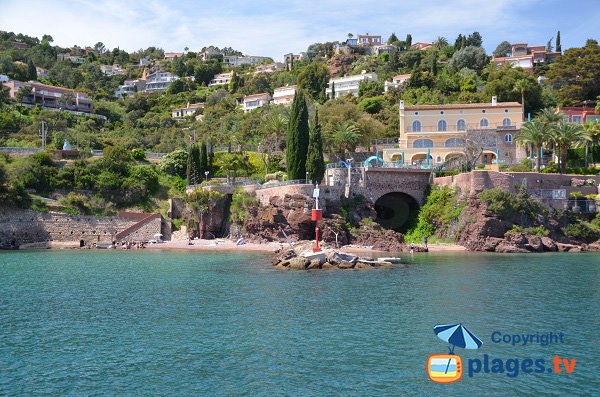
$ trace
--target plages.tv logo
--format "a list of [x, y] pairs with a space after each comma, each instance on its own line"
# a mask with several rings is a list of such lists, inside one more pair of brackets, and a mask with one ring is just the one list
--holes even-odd
[[445, 342], [449, 343], [453, 346], [448, 348], [449, 354], [433, 354], [428, 357], [426, 368], [430, 379], [434, 382], [443, 384], [455, 382], [461, 379], [464, 371], [462, 360], [460, 356], [454, 354], [455, 347], [470, 349], [477, 349], [483, 345], [483, 342], [460, 322], [459, 324], [452, 324], [436, 325], [433, 329], [436, 335]]

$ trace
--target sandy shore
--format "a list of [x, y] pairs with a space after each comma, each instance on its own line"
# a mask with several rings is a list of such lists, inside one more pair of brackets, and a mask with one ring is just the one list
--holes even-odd
[[[238, 245], [233, 241], [225, 239], [217, 239], [215, 240], [192, 240], [193, 245], [188, 245], [187, 241], [170, 241], [158, 244], [149, 244], [146, 249], [171, 250], [202, 251], [209, 251], [246, 252], [250, 251], [257, 252], [274, 252], [287, 244], [275, 242], [259, 244], [260, 243], [246, 243], [242, 245]], [[429, 252], [443, 252], [468, 251], [465, 247], [453, 244], [429, 244]], [[340, 247], [341, 250], [346, 252], [365, 253], [369, 252], [378, 253], [385, 253], [385, 251], [375, 250], [369, 247], [349, 246]]]
[[192, 240], [193, 245], [188, 245], [187, 241], [172, 241], [156, 244], [151, 244], [147, 245], [146, 249], [171, 250], [204, 251], [222, 251], [233, 252], [237, 251], [242, 252], [252, 251], [257, 252], [273, 252], [282, 247], [283, 244], [274, 242], [262, 244], [252, 243], [246, 243], [242, 245], [237, 245], [234, 241], [223, 239], [218, 239], [214, 240]]

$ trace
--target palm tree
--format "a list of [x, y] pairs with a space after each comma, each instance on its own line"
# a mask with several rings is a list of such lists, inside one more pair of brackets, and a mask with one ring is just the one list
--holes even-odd
[[523, 125], [519, 133], [515, 138], [515, 142], [525, 145], [531, 145], [535, 148], [536, 158], [536, 166], [537, 172], [540, 172], [541, 160], [540, 152], [543, 145], [547, 142], [548, 136], [545, 134], [546, 130], [546, 126], [541, 121], [536, 120], [528, 122]]
[[564, 122], [559, 122], [554, 129], [554, 136], [553, 140], [559, 151], [560, 165], [561, 173], [566, 173], [566, 163], [569, 148], [583, 147], [590, 139], [583, 127], [579, 124]]
[[346, 151], [353, 152], [358, 144], [361, 137], [360, 131], [357, 126], [349, 122], [342, 122], [335, 125], [333, 129], [333, 142], [338, 152], [342, 158], [345, 156]]
[[445, 37], [439, 36], [438, 36], [437, 40], [434, 41], [433, 45], [439, 49], [441, 49], [447, 46], [448, 46], [448, 41]]
[[593, 149], [599, 145], [600, 145], [600, 123], [596, 122], [586, 122], [583, 126], [585, 132], [589, 139], [585, 147], [585, 166], [588, 167], [589, 165], [588, 156], [589, 158], [589, 149], [591, 146], [592, 152], [592, 164], [595, 160], [593, 156]]
[[554, 137], [555, 137], [554, 130], [556, 126], [559, 122], [563, 120], [563, 114], [558, 112], [553, 108], [549, 107], [541, 110], [536, 116], [536, 120], [540, 121], [545, 125], [547, 140], [546, 144], [553, 146], [554, 154], [559, 155], [558, 152], [556, 144], [555, 146]]
[[525, 106], [525, 90], [526, 90], [528, 86], [528, 82], [524, 79], [519, 79], [521, 80], [516, 81], [514, 85], [513, 90], [517, 92], [520, 92], [521, 96], [521, 104], [522, 108], [523, 118], [525, 117], [525, 110], [524, 112]]

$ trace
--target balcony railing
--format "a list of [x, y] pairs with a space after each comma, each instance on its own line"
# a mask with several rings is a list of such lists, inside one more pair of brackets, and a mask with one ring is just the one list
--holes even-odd
[[437, 125], [429, 126], [421, 126], [419, 130], [414, 131], [412, 125], [407, 125], [407, 132], [410, 133], [433, 132], [450, 132], [467, 133], [474, 130], [492, 130], [496, 129], [503, 130], [516, 130], [523, 123], [512, 123], [511, 125], [495, 124], [490, 124], [487, 126], [482, 126], [479, 124], [469, 124], [464, 127], [459, 128], [458, 126], [454, 125], [448, 125], [445, 130], [440, 130]]

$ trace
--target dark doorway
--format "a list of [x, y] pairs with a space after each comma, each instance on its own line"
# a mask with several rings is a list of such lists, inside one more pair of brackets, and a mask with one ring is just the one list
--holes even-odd
[[400, 232], [406, 232], [406, 231], [418, 214], [419, 206], [418, 202], [411, 196], [407, 194], [398, 192], [393, 192], [381, 196], [375, 203], [375, 209], [377, 213], [377, 217], [376, 222], [385, 228], [394, 230]]

